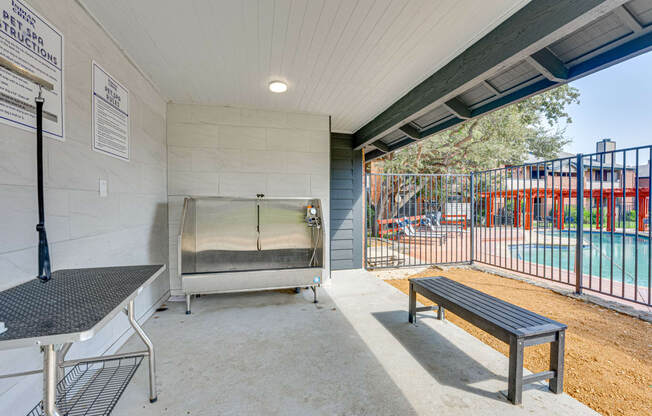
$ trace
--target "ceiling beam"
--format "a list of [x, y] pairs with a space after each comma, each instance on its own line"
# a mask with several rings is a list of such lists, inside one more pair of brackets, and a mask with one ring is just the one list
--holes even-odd
[[485, 80], [483, 80], [482, 83], [486, 88], [488, 90], [495, 95], [500, 95], [501, 93], [498, 89], [493, 86], [489, 81]]
[[[575, 66], [570, 69], [568, 81], [572, 81], [647, 52], [652, 51], [652, 31], [649, 32], [613, 48]], [[498, 98], [472, 110], [472, 117], [476, 117], [504, 107], [518, 101], [545, 91], [560, 85], [560, 83], [544, 78], [521, 89], [505, 94]], [[444, 122], [422, 130], [420, 135], [424, 138], [448, 129], [465, 121], [456, 117], [452, 118]], [[399, 142], [391, 146], [392, 151], [410, 143]], [[367, 160], [371, 160], [380, 156], [372, 151], [366, 155]]]
[[454, 97], [443, 104], [452, 114], [461, 119], [467, 119], [471, 118], [471, 111], [461, 100], [456, 97]]
[[391, 150], [389, 146], [380, 140], [378, 140], [372, 143], [372, 145], [377, 149], [384, 153], [389, 153]]
[[644, 29], [641, 24], [629, 11], [624, 5], [615, 9], [614, 12], [622, 22], [628, 26], [634, 32], [638, 32]]
[[544, 48], [527, 57], [526, 61], [549, 80], [559, 82], [565, 82], [568, 78], [568, 70], [562, 61], [547, 48]]
[[415, 87], [372, 120], [354, 133], [355, 140], [354, 147], [359, 148], [374, 141], [459, 94], [466, 89], [498, 73], [505, 65], [512, 64], [524, 59], [531, 54], [621, 5], [623, 1], [613, 0], [559, 0], [555, 1], [531, 1], [432, 75]]
[[371, 162], [371, 161], [384, 156], [386, 154], [381, 151], [376, 149], [364, 154], [365, 155], [365, 163], [367, 163]]
[[400, 127], [399, 126], [399, 130], [409, 137], [414, 140], [420, 140], [421, 138], [421, 134], [419, 129], [408, 123]]

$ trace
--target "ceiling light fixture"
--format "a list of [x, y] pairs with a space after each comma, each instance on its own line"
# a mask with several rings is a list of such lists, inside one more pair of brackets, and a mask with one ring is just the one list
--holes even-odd
[[269, 89], [271, 92], [278, 93], [282, 93], [287, 91], [287, 85], [285, 82], [279, 81], [273, 81], [269, 83]]

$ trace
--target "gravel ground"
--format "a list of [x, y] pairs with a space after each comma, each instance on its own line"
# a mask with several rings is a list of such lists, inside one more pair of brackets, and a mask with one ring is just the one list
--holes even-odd
[[[401, 269], [377, 271], [377, 276], [407, 294], [408, 290], [408, 277], [442, 275], [501, 299], [505, 300], [568, 325], [566, 340], [565, 369], [565, 392], [604, 415], [652, 415], [652, 324], [636, 318], [596, 305], [556, 293], [551, 290], [524, 282], [466, 268], [435, 269], [415, 269], [407, 272]], [[508, 346], [490, 335], [448, 312], [447, 319], [507, 356]], [[548, 370], [549, 349], [548, 344], [527, 348], [525, 354], [525, 367], [534, 372]], [[419, 296], [418, 301], [431, 306], [431, 302]]]

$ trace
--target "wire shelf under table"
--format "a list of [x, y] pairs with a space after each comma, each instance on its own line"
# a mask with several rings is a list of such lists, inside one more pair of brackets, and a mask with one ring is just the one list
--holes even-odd
[[[137, 357], [117, 358], [96, 362], [83, 362], [74, 366], [57, 385], [57, 394], [56, 405], [63, 416], [105, 416], [110, 414], [142, 361], [142, 355]], [[27, 416], [44, 416], [41, 402], [30, 411]]]

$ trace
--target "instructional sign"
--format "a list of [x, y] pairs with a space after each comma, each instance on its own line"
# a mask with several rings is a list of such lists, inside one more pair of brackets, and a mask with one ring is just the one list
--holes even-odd
[[[64, 140], [63, 48], [64, 42], [62, 33], [39, 15], [25, 3], [18, 0], [0, 0], [0, 55], [17, 65], [54, 85], [53, 91], [42, 90], [42, 95], [45, 100], [44, 109], [43, 129], [46, 136], [52, 137], [60, 140]], [[36, 130], [35, 106], [35, 99], [39, 93], [39, 89], [34, 83], [0, 67], [0, 122], [28, 130]]]
[[95, 62], [93, 62], [92, 75], [93, 94], [92, 98], [93, 124], [93, 150], [129, 161], [129, 141], [130, 131], [129, 108], [129, 91], [112, 77]]

